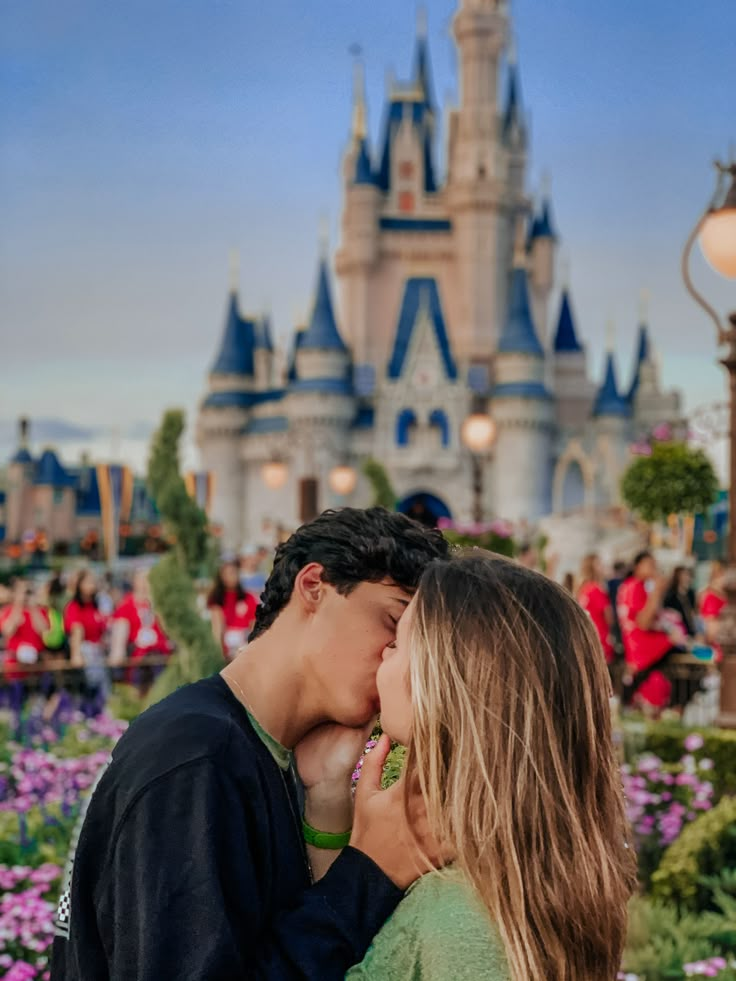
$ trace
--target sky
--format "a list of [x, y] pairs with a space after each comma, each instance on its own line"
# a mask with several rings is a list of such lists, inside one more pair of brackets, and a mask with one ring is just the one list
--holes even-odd
[[[232, 248], [240, 252], [242, 306], [248, 311], [270, 310], [278, 333], [284, 338], [309, 308], [316, 270], [321, 219], [328, 216], [335, 247], [341, 204], [340, 162], [349, 129], [352, 73], [350, 46], [361, 44], [366, 65], [370, 131], [376, 144], [389, 70], [404, 78], [411, 68], [416, 8], [414, 2], [317, 0], [3, 0], [0, 11], [0, 420], [5, 429], [18, 416], [71, 422], [94, 432], [58, 445], [72, 463], [86, 438], [102, 456], [118, 452], [140, 467], [145, 456], [145, 435], [168, 405], [183, 406], [192, 420], [222, 331]], [[684, 241], [714, 191], [712, 160], [736, 144], [735, 3], [731, 0], [566, 1], [514, 0], [511, 5], [523, 100], [531, 128], [530, 191], [548, 174], [562, 260], [569, 268], [573, 305], [594, 374], [601, 374], [608, 324], [612, 322], [621, 375], [629, 377], [642, 288], [649, 292], [648, 319], [662, 357], [664, 383], [683, 389], [689, 410], [726, 397], [722, 370], [717, 366], [714, 329], [682, 287], [678, 264]], [[430, 0], [427, 9], [435, 91], [443, 106], [457, 98], [456, 58], [449, 31], [455, 0]], [[721, 280], [697, 257], [694, 277], [720, 311], [736, 309], [736, 281]], [[0, 459], [10, 450], [0, 428]], [[185, 453], [194, 458], [191, 433]]]

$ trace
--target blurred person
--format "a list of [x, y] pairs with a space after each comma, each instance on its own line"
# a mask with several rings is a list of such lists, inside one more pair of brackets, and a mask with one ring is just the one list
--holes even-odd
[[87, 697], [94, 698], [109, 691], [109, 684], [104, 645], [107, 629], [107, 620], [99, 610], [96, 602], [98, 585], [95, 575], [89, 570], [82, 570], [76, 578], [74, 593], [71, 600], [66, 607], [64, 615], [64, 625], [69, 641], [71, 667], [83, 669]]
[[[173, 651], [173, 647], [153, 609], [150, 592], [148, 572], [140, 568], [134, 575], [131, 591], [125, 596], [113, 612], [111, 624], [110, 665], [117, 666], [129, 658], [134, 662], [140, 659], [156, 655], [168, 655]], [[136, 685], [142, 693], [150, 688], [155, 673], [151, 665], [138, 665], [132, 664], [126, 675], [126, 681]]]
[[548, 578], [476, 548], [464, 556], [432, 564], [422, 575], [417, 593], [399, 624], [396, 640], [387, 645], [377, 678], [384, 735], [364, 764], [357, 789], [358, 796], [367, 775], [375, 784], [390, 738], [407, 746], [405, 781], [418, 784], [426, 804], [429, 829], [454, 858], [447, 870], [429, 872], [419, 879], [378, 934], [362, 963], [347, 973], [348, 981], [610, 981], [617, 976], [626, 937], [627, 903], [636, 888], [636, 858], [626, 842], [628, 833], [619, 767], [613, 746], [608, 678], [593, 625], [568, 593]]
[[243, 590], [258, 598], [265, 587], [266, 577], [263, 567], [269, 553], [266, 549], [247, 544], [243, 549], [240, 557], [239, 580]]
[[537, 570], [539, 562], [539, 557], [537, 549], [531, 543], [527, 542], [520, 545], [516, 561], [525, 568], [532, 570]]
[[618, 615], [617, 602], [618, 592], [622, 584], [629, 576], [629, 569], [628, 564], [620, 560], [616, 560], [613, 565], [612, 575], [607, 582], [607, 589], [610, 600], [613, 617], [612, 634], [612, 638], [615, 650], [619, 657], [623, 655], [623, 640]]
[[6, 680], [13, 682], [27, 679], [33, 667], [39, 663], [41, 654], [44, 649], [43, 636], [49, 625], [48, 619], [39, 604], [36, 592], [31, 584], [20, 577], [11, 583], [11, 601], [0, 613], [0, 630], [6, 646], [3, 671]]
[[246, 642], [253, 623], [258, 602], [254, 596], [247, 592], [242, 586], [237, 562], [233, 558], [224, 560], [219, 569], [207, 602], [214, 637], [223, 650], [226, 660], [231, 660]]
[[668, 586], [668, 579], [659, 575], [655, 559], [649, 551], [643, 551], [635, 557], [631, 576], [618, 589], [618, 613], [623, 639], [627, 669], [624, 681], [627, 699], [634, 698], [659, 710], [669, 705], [672, 693], [672, 685], [665, 671], [672, 656], [683, 651], [682, 634], [672, 630], [669, 622], [661, 620], [663, 598]]
[[672, 611], [679, 616], [685, 633], [690, 637], [695, 637], [698, 631], [696, 617], [696, 599], [693, 584], [693, 575], [691, 569], [682, 565], [675, 568], [663, 599], [663, 608]]
[[613, 664], [615, 653], [611, 634], [613, 623], [613, 612], [610, 598], [604, 584], [605, 581], [599, 556], [592, 552], [582, 560], [580, 572], [580, 584], [577, 590], [577, 600], [590, 617], [596, 629], [607, 664]]
[[52, 655], [68, 654], [68, 645], [64, 623], [64, 609], [66, 605], [66, 592], [61, 573], [57, 572], [52, 575], [45, 585], [43, 592], [43, 602], [49, 626], [43, 636], [45, 650]]
[[699, 614], [702, 620], [704, 636], [707, 643], [714, 647], [718, 660], [722, 655], [719, 641], [719, 618], [726, 605], [727, 599], [724, 587], [725, 566], [719, 561], [713, 561], [710, 566], [708, 582], [699, 595], [698, 600]]
[[[376, 676], [385, 646], [395, 640], [396, 627], [426, 566], [450, 551], [442, 536], [385, 510], [344, 508], [301, 527], [278, 549], [249, 644], [220, 674], [181, 688], [140, 716], [121, 739], [90, 800], [69, 866], [56, 918], [52, 970], [53, 981], [156, 981], [188, 978], [199, 981], [306, 981], [342, 981], [347, 968], [361, 959], [374, 935], [423, 868], [423, 857], [439, 860], [439, 851], [421, 822], [409, 828], [403, 786], [361, 795], [353, 810], [349, 776], [379, 711]], [[304, 840], [321, 843], [323, 851], [342, 850], [334, 863], [312, 874]], [[311, 809], [335, 801], [334, 823], [317, 829], [310, 821]], [[299, 753], [299, 775], [310, 794], [304, 810], [292, 752]], [[419, 796], [411, 792], [413, 812], [421, 811]]]
[[568, 571], [563, 575], [562, 585], [565, 590], [572, 595], [576, 594], [575, 593], [575, 578], [572, 572]]

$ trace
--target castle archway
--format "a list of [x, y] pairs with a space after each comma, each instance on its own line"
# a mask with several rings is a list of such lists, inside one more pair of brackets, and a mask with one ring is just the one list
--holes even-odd
[[431, 493], [419, 490], [398, 501], [397, 510], [429, 527], [436, 527], [438, 522], [442, 518], [450, 519], [452, 515], [448, 507], [442, 499]]

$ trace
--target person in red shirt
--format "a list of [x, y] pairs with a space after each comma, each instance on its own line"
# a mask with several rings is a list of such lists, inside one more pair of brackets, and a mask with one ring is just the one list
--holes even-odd
[[225, 561], [220, 567], [208, 600], [208, 608], [210, 612], [212, 627], [215, 638], [222, 647], [226, 659], [230, 661], [246, 642], [253, 623], [258, 602], [253, 596], [244, 590], [241, 584], [238, 564], [234, 561]]
[[705, 639], [714, 649], [716, 653], [716, 660], [721, 660], [722, 652], [718, 644], [719, 618], [726, 604], [726, 596], [723, 587], [723, 581], [725, 570], [721, 562], [714, 561], [711, 565], [708, 583], [704, 590], [699, 594], [699, 613], [703, 622]]
[[109, 683], [104, 646], [107, 627], [106, 619], [97, 607], [97, 580], [91, 571], [85, 570], [78, 576], [72, 600], [65, 609], [64, 618], [64, 626], [69, 640], [71, 665], [75, 668], [83, 668], [88, 696], [95, 697], [99, 694], [106, 694], [109, 690]]
[[[152, 607], [148, 574], [145, 570], [139, 570], [134, 577], [132, 591], [122, 601], [113, 613], [112, 621], [111, 664], [121, 664], [128, 656], [134, 660], [156, 655], [169, 655], [173, 650], [173, 645], [165, 633]], [[127, 682], [135, 684], [143, 691], [149, 689], [153, 680], [154, 672], [149, 664], [138, 667], [132, 666], [127, 673]]]
[[579, 603], [591, 618], [601, 641], [602, 648], [607, 664], [611, 665], [614, 659], [614, 648], [611, 635], [613, 623], [613, 611], [609, 595], [605, 587], [599, 557], [595, 554], [589, 554], [582, 560], [580, 576], [581, 581], [577, 591], [577, 599]]
[[633, 574], [619, 588], [617, 599], [618, 616], [622, 632], [627, 670], [624, 682], [629, 696], [658, 709], [668, 706], [672, 695], [672, 685], [665, 672], [668, 662], [673, 654], [681, 652], [684, 648], [678, 644], [679, 635], [671, 634], [665, 627], [666, 621], [660, 626], [663, 599], [669, 580], [658, 575], [656, 563], [650, 552], [641, 552], [634, 560]]
[[25, 581], [18, 579], [13, 583], [12, 602], [0, 612], [0, 631], [5, 641], [6, 649], [3, 670], [6, 680], [11, 682], [22, 681], [27, 678], [33, 665], [37, 664], [44, 649], [43, 634], [49, 627], [48, 619], [42, 609], [38, 606], [33, 588]]

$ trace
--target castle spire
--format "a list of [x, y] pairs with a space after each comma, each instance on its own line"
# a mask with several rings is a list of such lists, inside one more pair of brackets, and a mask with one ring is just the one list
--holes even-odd
[[422, 94], [425, 105], [434, 112], [434, 99], [433, 95], [428, 43], [427, 9], [424, 5], [420, 5], [417, 10], [414, 79], [416, 86]]
[[240, 268], [240, 254], [237, 248], [230, 249], [229, 260], [229, 290], [232, 295], [237, 295], [239, 290]]
[[351, 52], [354, 57], [353, 80], [353, 106], [351, 136], [355, 145], [361, 144], [367, 137], [367, 113], [365, 91], [365, 77], [361, 45], [352, 45]]

